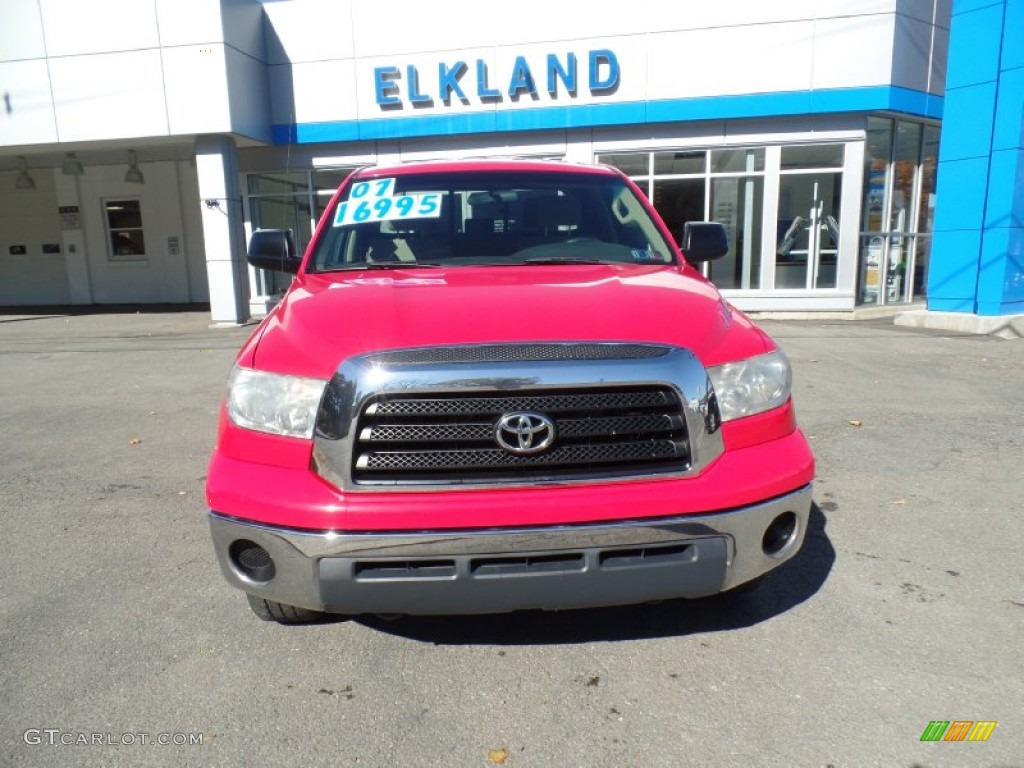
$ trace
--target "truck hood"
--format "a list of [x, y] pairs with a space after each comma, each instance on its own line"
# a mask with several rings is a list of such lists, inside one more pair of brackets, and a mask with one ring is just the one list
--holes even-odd
[[279, 305], [272, 311], [239, 358], [262, 370], [329, 379], [343, 359], [369, 351], [450, 344], [552, 341], [622, 341], [673, 344], [691, 349], [706, 366], [763, 353], [769, 348], [764, 336], [739, 312], [727, 304], [714, 288], [689, 267], [630, 265], [535, 265], [384, 270], [300, 275]]

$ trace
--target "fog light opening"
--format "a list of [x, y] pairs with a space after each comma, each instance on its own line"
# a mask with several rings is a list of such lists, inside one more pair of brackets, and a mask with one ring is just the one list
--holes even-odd
[[276, 573], [275, 565], [268, 551], [256, 543], [249, 540], [240, 539], [233, 542], [229, 549], [230, 560], [237, 573], [244, 578], [254, 582], [265, 583], [271, 581]]
[[765, 530], [762, 541], [763, 552], [767, 555], [773, 557], [778, 557], [791, 547], [797, 536], [799, 522], [797, 517], [792, 511], [787, 511], [776, 517]]

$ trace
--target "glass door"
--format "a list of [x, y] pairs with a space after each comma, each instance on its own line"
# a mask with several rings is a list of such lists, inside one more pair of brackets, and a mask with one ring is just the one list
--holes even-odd
[[835, 288], [837, 277], [841, 173], [785, 175], [780, 178], [778, 222], [778, 236], [775, 267], [775, 287], [779, 289]]
[[842, 175], [845, 147], [841, 144], [785, 146], [781, 151], [775, 263], [775, 289], [833, 289], [837, 287], [837, 268], [839, 245]]

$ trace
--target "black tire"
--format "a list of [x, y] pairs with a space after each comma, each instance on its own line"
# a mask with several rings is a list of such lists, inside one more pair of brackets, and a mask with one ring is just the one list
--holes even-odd
[[324, 614], [318, 611], [282, 604], [275, 601], [267, 600], [258, 596], [246, 593], [251, 611], [260, 619], [264, 621], [273, 621], [283, 624], [295, 624], [312, 622], [323, 618]]

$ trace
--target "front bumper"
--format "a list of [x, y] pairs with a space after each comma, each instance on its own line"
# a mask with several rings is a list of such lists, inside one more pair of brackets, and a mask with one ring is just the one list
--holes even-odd
[[[414, 533], [345, 533], [301, 531], [248, 522], [210, 512], [210, 524], [217, 556], [227, 581], [246, 592], [288, 605], [343, 614], [378, 613], [435, 614], [497, 613], [521, 609], [563, 609], [619, 605], [680, 597], [703, 597], [733, 588], [766, 573], [795, 555], [803, 543], [812, 499], [811, 484], [788, 494], [731, 511], [604, 523], [512, 529], [449, 530]], [[274, 565], [251, 571], [245, 566], [259, 549], [264, 550]]]

